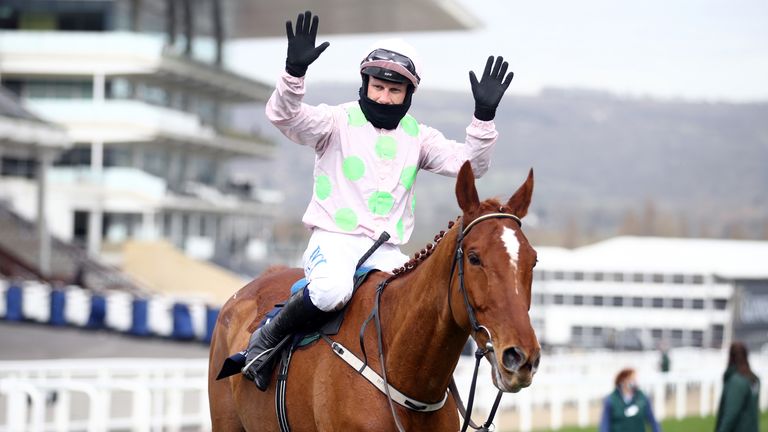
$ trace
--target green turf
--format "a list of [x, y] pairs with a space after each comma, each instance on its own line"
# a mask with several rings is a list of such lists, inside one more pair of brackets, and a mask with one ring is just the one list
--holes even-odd
[[[715, 419], [713, 415], [706, 417], [690, 417], [679, 420], [669, 419], [662, 421], [661, 425], [663, 432], [707, 432], [714, 431]], [[597, 429], [596, 425], [588, 428], [568, 427], [558, 429], [557, 432], [593, 432]], [[761, 413], [760, 420], [760, 432], [768, 432], [768, 411]], [[542, 432], [556, 432], [554, 431], [539, 431]]]

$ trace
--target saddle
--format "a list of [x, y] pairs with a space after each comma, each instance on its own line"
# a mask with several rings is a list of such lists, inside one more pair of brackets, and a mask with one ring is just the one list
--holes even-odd
[[[276, 356], [281, 355], [286, 351], [292, 352], [299, 348], [305, 347], [312, 344], [324, 336], [331, 336], [337, 334], [343, 322], [347, 308], [346, 305], [315, 331], [307, 333], [298, 333], [287, 337], [277, 345], [275, 349], [269, 354], [263, 363], [268, 364], [268, 360]], [[215, 380], [222, 379], [240, 373], [246, 362], [246, 351], [244, 350], [227, 357]], [[370, 275], [378, 270], [371, 268], [359, 268], [354, 275], [353, 297], [360, 285], [364, 283]], [[285, 303], [275, 304], [273, 309], [268, 312], [257, 328], [264, 325], [281, 311]], [[310, 283], [304, 277], [293, 283], [287, 297], [307, 287]]]

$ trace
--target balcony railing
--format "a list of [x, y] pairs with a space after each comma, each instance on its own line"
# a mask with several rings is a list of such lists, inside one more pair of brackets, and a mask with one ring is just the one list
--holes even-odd
[[229, 152], [234, 156], [244, 155], [249, 156], [270, 157], [273, 146], [260, 137], [240, 135], [236, 137], [219, 133], [212, 127], [203, 123], [197, 115], [133, 100], [113, 100], [99, 101], [76, 99], [32, 99], [27, 101], [28, 108], [39, 116], [65, 127], [74, 141], [89, 142], [96, 140], [104, 142], [139, 142], [159, 139], [172, 140], [213, 148], [219, 151]]

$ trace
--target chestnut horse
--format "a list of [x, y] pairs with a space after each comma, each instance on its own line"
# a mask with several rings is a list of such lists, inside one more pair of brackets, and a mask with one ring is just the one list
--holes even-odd
[[[379, 311], [387, 380], [391, 386], [411, 398], [429, 403], [442, 401], [467, 338], [472, 335], [479, 347], [494, 346], [485, 356], [492, 366], [493, 384], [503, 392], [515, 392], [530, 385], [539, 362], [540, 346], [529, 319], [532, 277], [537, 255], [520, 228], [519, 219], [526, 215], [533, 191], [533, 172], [505, 204], [492, 199], [480, 203], [469, 163], [465, 163], [458, 176], [456, 187], [457, 202], [463, 213], [459, 221], [437, 236], [435, 246], [430, 245], [394, 274], [375, 273], [359, 288], [347, 307], [345, 320], [338, 334], [331, 337], [362, 359], [359, 338], [360, 328], [375, 304], [377, 287], [385, 278], [390, 280], [381, 294]], [[211, 343], [209, 369], [209, 400], [213, 431], [280, 431], [275, 409], [275, 377], [265, 393], [239, 374], [216, 381], [217, 373], [228, 356], [244, 348], [254, 327], [273, 306], [287, 298], [288, 286], [303, 276], [301, 269], [270, 269], [234, 294], [221, 309]], [[286, 402], [288, 422], [292, 431], [395, 431], [397, 427], [387, 397], [337, 356], [325, 342], [321, 341], [294, 353], [288, 374]], [[395, 404], [396, 414], [404, 429], [410, 431], [457, 431], [460, 424], [456, 403], [449, 397], [441, 409], [430, 412], [416, 412]], [[364, 338], [369, 365], [382, 376], [375, 326], [369, 325]], [[463, 279], [454, 270], [454, 256], [460, 256]], [[463, 254], [456, 254], [460, 240]]]

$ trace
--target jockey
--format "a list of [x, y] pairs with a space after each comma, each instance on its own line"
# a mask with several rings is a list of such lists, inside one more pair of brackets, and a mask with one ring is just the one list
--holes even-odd
[[297, 17], [295, 35], [290, 20], [286, 24], [288, 43], [286, 68], [266, 106], [266, 115], [283, 134], [296, 143], [310, 147], [315, 151], [314, 193], [302, 220], [312, 233], [302, 260], [308, 286], [291, 297], [278, 315], [254, 333], [247, 348], [245, 377], [254, 381], [259, 389], [266, 390], [272, 375], [272, 365], [261, 367], [262, 357], [286, 336], [297, 331], [310, 330], [322, 323], [331, 313], [344, 307], [353, 294], [353, 278], [357, 261], [373, 244], [383, 231], [392, 235], [366, 262], [364, 266], [388, 271], [401, 266], [409, 259], [398, 247], [408, 241], [414, 227], [414, 188], [417, 172], [422, 169], [443, 175], [455, 177], [464, 162], [470, 160], [475, 175], [479, 177], [487, 171], [492, 150], [498, 135], [493, 121], [496, 109], [513, 76], [502, 57], [489, 57], [481, 81], [470, 71], [470, 81], [475, 103], [474, 117], [466, 130], [465, 143], [447, 140], [439, 131], [419, 123], [408, 113], [413, 95], [421, 81], [421, 63], [413, 48], [400, 40], [382, 41], [366, 54], [360, 65], [362, 85], [359, 91], [359, 100], [336, 106], [321, 105], [313, 106], [302, 103], [306, 70], [329, 45], [328, 41], [315, 47], [318, 19], [308, 11]]

